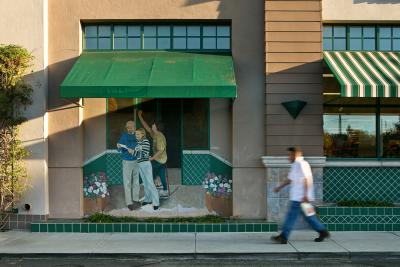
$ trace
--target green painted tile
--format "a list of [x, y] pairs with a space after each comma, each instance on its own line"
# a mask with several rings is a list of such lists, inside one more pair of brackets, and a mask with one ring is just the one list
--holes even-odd
[[318, 209], [320, 214], [323, 215], [327, 215], [328, 213], [328, 208], [323, 207], [325, 208], [320, 208]]
[[245, 231], [248, 232], [253, 232], [254, 230], [254, 225], [249, 223], [244, 225], [246, 225]]
[[97, 233], [104, 233], [105, 231], [105, 224], [103, 223], [98, 223], [97, 226]]
[[368, 215], [377, 215], [377, 209], [375, 208], [368, 208]]
[[183, 223], [179, 225], [180, 229], [180, 232], [188, 232], [188, 224], [187, 223]]
[[46, 223], [41, 223], [39, 229], [40, 227], [40, 232], [48, 232], [47, 225]]
[[397, 224], [393, 224], [393, 231], [400, 231], [400, 223], [395, 223]]
[[48, 232], [53, 232], [51, 233], [56, 232], [56, 225], [54, 224], [48, 224]]
[[328, 211], [327, 215], [336, 215], [336, 208], [332, 207], [330, 207], [329, 209], [328, 207]]
[[31, 225], [31, 232], [39, 232], [40, 231], [40, 227], [39, 224], [33, 223]]
[[222, 223], [221, 226], [221, 232], [229, 232], [229, 225], [225, 223]]
[[221, 232], [221, 224], [213, 224], [212, 227], [212, 231], [215, 232]]
[[137, 233], [138, 231], [138, 224], [134, 223], [130, 223], [132, 224], [129, 224], [129, 232], [132, 233]]
[[360, 230], [363, 231], [368, 231], [368, 224], [364, 223], [362, 224], [360, 224]]
[[368, 231], [376, 231], [377, 229], [376, 224], [368, 224]]
[[89, 226], [89, 233], [96, 233], [97, 231], [97, 224], [93, 223], [90, 223]]
[[162, 231], [162, 223], [156, 223], [155, 226], [154, 231], [158, 233], [161, 233]]
[[385, 208], [377, 208], [376, 211], [376, 215], [384, 215], [385, 211]]
[[328, 224], [327, 227], [328, 231], [336, 231], [336, 229], [335, 224]]
[[205, 226], [205, 230], [203, 231], [210, 233], [208, 232], [213, 232], [213, 228], [212, 224], [206, 224]]
[[344, 226], [343, 230], [346, 231], [352, 231], [352, 225], [350, 224], [344, 224]]
[[264, 223], [261, 225], [262, 231], [263, 232], [270, 232], [270, 228], [269, 224]]
[[110, 233], [114, 231], [113, 228], [113, 224], [111, 223], [107, 223], [105, 226], [105, 232]]
[[76, 233], [80, 233], [81, 231], [81, 227], [80, 223], [74, 223], [73, 226], [73, 232]]
[[400, 215], [400, 208], [396, 207], [397, 208], [393, 208], [393, 215]]
[[360, 208], [354, 207], [356, 208], [352, 208], [352, 215], [360, 215]]
[[393, 215], [393, 208], [387, 207], [389, 208], [385, 208], [384, 211], [384, 215]]
[[361, 227], [360, 228], [360, 224], [352, 224], [352, 231], [360, 231]]
[[153, 223], [147, 223], [146, 228], [146, 232], [149, 233], [154, 233], [155, 231], [155, 224]]
[[72, 224], [68, 223], [65, 223], [64, 226], [64, 232], [72, 232]]
[[114, 223], [113, 226], [113, 232], [121, 232], [122, 230], [122, 225], [119, 223]]
[[178, 233], [180, 232], [180, 225], [176, 223], [174, 224], [172, 224], [171, 227], [171, 232]]
[[276, 224], [270, 224], [269, 228], [270, 226], [270, 232], [277, 232], [278, 230], [278, 225]]
[[238, 227], [236, 223], [231, 223], [227, 226], [229, 227], [229, 232], [237, 232]]
[[336, 231], [344, 231], [344, 224], [338, 223], [340, 224], [336, 224]]
[[360, 208], [360, 215], [369, 215], [369, 209], [367, 208], [362, 207], [364, 208]]
[[146, 231], [146, 224], [142, 223], [137, 224], [138, 228], [137, 226], [137, 232], [141, 233], [145, 233]]
[[344, 215], [344, 208], [338, 207], [334, 209], [336, 209], [336, 215]]
[[170, 233], [171, 231], [171, 224], [165, 223], [163, 225], [163, 232], [166, 233]]
[[352, 215], [352, 208], [343, 208], [343, 215]]
[[196, 225], [192, 223], [189, 223], [188, 226], [188, 231], [189, 233], [193, 233], [196, 232]]
[[64, 224], [62, 223], [57, 223], [56, 226], [56, 231], [59, 232], [64, 232]]
[[393, 224], [386, 223], [388, 224], [384, 224], [384, 230], [387, 231], [393, 231]]
[[384, 231], [385, 229], [385, 228], [384, 224], [381, 223], [376, 225], [376, 230], [379, 231]]
[[129, 231], [129, 224], [127, 223], [122, 223], [121, 226], [121, 231], [125, 233], [128, 233]]
[[86, 223], [82, 223], [81, 226], [81, 232], [84, 233], [88, 233], [89, 231], [89, 225]]
[[262, 230], [261, 225], [262, 224], [257, 223], [255, 223], [254, 226], [254, 232], [261, 232], [261, 228]]
[[246, 224], [242, 223], [239, 223], [238, 226], [238, 232], [246, 232]]
[[196, 231], [197, 233], [204, 232], [204, 225], [202, 224], [196, 224]]

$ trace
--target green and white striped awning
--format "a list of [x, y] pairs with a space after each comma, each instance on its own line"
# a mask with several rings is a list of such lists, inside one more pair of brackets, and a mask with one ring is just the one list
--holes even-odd
[[341, 86], [341, 96], [346, 97], [400, 97], [400, 52], [380, 52], [376, 51], [372, 52], [362, 51], [329, 51], [324, 53], [324, 59], [335, 76], [338, 80]]

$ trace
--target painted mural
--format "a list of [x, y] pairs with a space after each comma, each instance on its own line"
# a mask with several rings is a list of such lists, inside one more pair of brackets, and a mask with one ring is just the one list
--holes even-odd
[[108, 99], [107, 130], [107, 150], [87, 161], [84, 167], [83, 189], [84, 199], [84, 214], [88, 215], [100, 212], [116, 216], [151, 217], [192, 217], [213, 214], [229, 218], [232, 214], [232, 192], [233, 188], [231, 163], [210, 151], [210, 144], [209, 99], [170, 99], [166, 100], [144, 99]]

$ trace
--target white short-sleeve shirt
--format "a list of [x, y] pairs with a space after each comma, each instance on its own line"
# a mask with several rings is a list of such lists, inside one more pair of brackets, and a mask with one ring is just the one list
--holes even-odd
[[291, 168], [289, 172], [288, 177], [291, 182], [290, 187], [290, 200], [295, 201], [301, 201], [304, 196], [304, 191], [305, 181], [306, 177], [312, 180], [309, 181], [308, 196], [307, 196], [310, 201], [314, 201], [313, 178], [311, 168], [308, 162], [304, 160], [304, 157], [297, 157], [295, 161], [292, 163]]

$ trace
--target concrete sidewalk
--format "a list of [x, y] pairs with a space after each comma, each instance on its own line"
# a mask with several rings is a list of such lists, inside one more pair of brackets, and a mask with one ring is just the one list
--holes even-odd
[[280, 257], [298, 259], [310, 257], [351, 258], [364, 255], [373, 256], [383, 256], [400, 258], [400, 232], [332, 232], [332, 237], [321, 243], [312, 242], [317, 233], [309, 231], [293, 231], [290, 242], [286, 245], [274, 244], [270, 241], [271, 233], [184, 233], [165, 234], [161, 233], [152, 234], [108, 233], [100, 234], [92, 233], [88, 234], [80, 233], [36, 233], [16, 231], [0, 233], [0, 256], [69, 255], [102, 255], [113, 256], [122, 255], [153, 256], [167, 255], [171, 256], [178, 255], [186, 255], [190, 257], [209, 257], [227, 255], [234, 257], [242, 255], [252, 255], [270, 257]]

